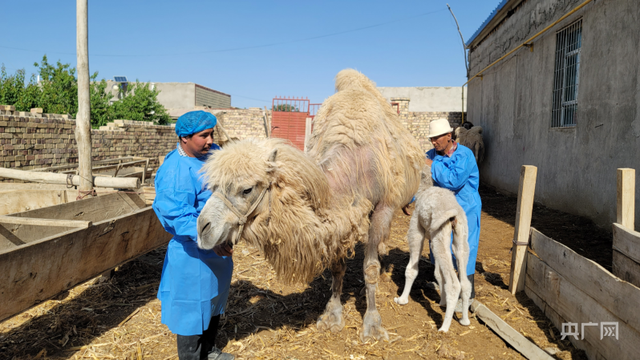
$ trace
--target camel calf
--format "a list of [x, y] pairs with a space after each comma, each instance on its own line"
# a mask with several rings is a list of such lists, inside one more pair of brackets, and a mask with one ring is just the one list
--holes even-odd
[[[410, 222], [407, 236], [410, 250], [410, 259], [405, 272], [406, 281], [402, 296], [394, 298], [395, 302], [401, 305], [407, 304], [410, 291], [414, 281], [418, 274], [418, 265], [425, 240], [430, 239], [430, 248], [435, 260], [435, 276], [441, 291], [440, 306], [446, 306], [445, 318], [439, 331], [447, 332], [450, 326], [457, 301], [461, 293], [462, 301], [462, 318], [459, 322], [466, 327], [470, 324], [468, 313], [471, 284], [467, 277], [466, 270], [469, 254], [467, 218], [463, 209], [457, 202], [454, 195], [450, 190], [433, 186], [429, 167], [425, 167], [422, 173], [422, 180], [419, 191], [416, 195], [416, 205]], [[456, 276], [451, 251], [452, 247], [457, 261], [458, 275]]]

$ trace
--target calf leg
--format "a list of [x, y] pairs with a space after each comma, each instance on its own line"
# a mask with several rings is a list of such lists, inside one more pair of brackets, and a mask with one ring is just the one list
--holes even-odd
[[450, 326], [460, 292], [460, 283], [458, 279], [453, 265], [453, 261], [451, 255], [451, 224], [449, 223], [442, 227], [438, 233], [433, 236], [432, 243], [432, 247], [436, 263], [436, 273], [440, 273], [442, 283], [440, 284], [441, 292], [441, 304], [444, 297], [447, 306], [443, 323], [439, 331], [447, 332]]
[[343, 279], [346, 269], [346, 263], [344, 259], [340, 259], [333, 264], [331, 269], [332, 277], [332, 295], [326, 306], [325, 311], [320, 317], [317, 322], [317, 328], [321, 331], [329, 330], [333, 332], [339, 332], [344, 328], [345, 322], [342, 313], [342, 306], [340, 298], [341, 296], [343, 284]]
[[393, 209], [386, 206], [378, 206], [374, 211], [371, 217], [370, 229], [365, 251], [365, 258], [363, 268], [365, 282], [367, 305], [367, 309], [363, 319], [363, 328], [361, 334], [361, 341], [365, 342], [370, 339], [377, 340], [383, 339], [388, 341], [389, 337], [387, 331], [381, 326], [381, 318], [376, 305], [376, 291], [380, 269], [380, 263], [378, 257], [378, 246], [389, 235], [389, 229], [393, 214]]
[[410, 221], [409, 228], [407, 236], [410, 254], [410, 259], [405, 271], [405, 284], [403, 292], [400, 297], [395, 297], [394, 300], [397, 304], [404, 305], [408, 303], [408, 298], [413, 284], [418, 274], [419, 262], [424, 243], [425, 231], [419, 223], [417, 212], [415, 212]]
[[472, 285], [467, 275], [467, 265], [469, 257], [469, 251], [470, 253], [468, 242], [467, 229], [465, 225], [458, 222], [456, 225], [453, 238], [453, 249], [458, 267], [458, 275], [461, 288], [462, 310], [462, 319], [460, 320], [460, 324], [466, 326], [470, 324], [468, 312], [471, 293], [472, 289]]

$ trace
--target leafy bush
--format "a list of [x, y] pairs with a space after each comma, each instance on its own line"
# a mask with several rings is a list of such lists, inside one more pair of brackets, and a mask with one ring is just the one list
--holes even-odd
[[[42, 108], [45, 113], [65, 114], [76, 116], [78, 109], [78, 103], [76, 69], [67, 64], [63, 64], [59, 61], [54, 65], [49, 63], [46, 54], [40, 63], [33, 63], [40, 75], [40, 83], [36, 81], [35, 75], [32, 75], [28, 83], [25, 83], [25, 69], [19, 69], [12, 75], [7, 74], [3, 64], [0, 69], [0, 104], [7, 105], [14, 105], [17, 111], [28, 111], [32, 108], [37, 107]], [[110, 105], [112, 95], [106, 91], [107, 84], [105, 80], [97, 81], [98, 71], [91, 75], [90, 96], [91, 110], [90, 114], [92, 127], [96, 128], [116, 119], [122, 119], [142, 121], [150, 121], [160, 124], [166, 124], [170, 122], [170, 118], [165, 108], [157, 100], [158, 91], [150, 88], [148, 84], [144, 84], [137, 81], [129, 86], [129, 90], [122, 99]]]

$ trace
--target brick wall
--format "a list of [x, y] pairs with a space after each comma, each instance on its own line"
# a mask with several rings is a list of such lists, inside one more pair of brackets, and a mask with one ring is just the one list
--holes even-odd
[[[75, 141], [75, 120], [64, 115], [17, 112], [13, 106], [0, 105], [0, 166], [8, 168], [28, 169], [77, 163], [77, 149]], [[105, 126], [92, 130], [92, 155], [94, 160], [111, 159], [124, 156], [150, 157], [151, 161], [150, 165], [156, 168], [158, 156], [163, 156], [175, 148], [177, 137], [172, 126], [159, 126], [148, 123], [126, 120], [117, 120]], [[258, 108], [232, 109], [212, 110], [230, 137], [242, 139], [250, 137], [265, 138], [264, 110]], [[432, 147], [427, 137], [429, 121], [438, 118], [448, 118], [453, 128], [461, 123], [462, 112], [408, 112], [409, 99], [395, 97], [391, 102], [398, 103], [401, 121], [418, 141], [425, 152]], [[216, 129], [214, 139], [215, 143], [223, 143], [226, 138]], [[266, 111], [267, 115], [267, 127], [270, 127], [270, 111]]]
[[[75, 140], [75, 120], [69, 119], [67, 115], [47, 114], [14, 111], [13, 106], [0, 106], [0, 166], [25, 170], [36, 168], [77, 163], [77, 148]], [[155, 126], [147, 123], [125, 120], [117, 120], [100, 130], [92, 129], [92, 159], [97, 160], [109, 159], [125, 156], [138, 156], [151, 158], [153, 166], [157, 165], [157, 158], [166, 154], [175, 147], [177, 140], [174, 130], [172, 126]]]

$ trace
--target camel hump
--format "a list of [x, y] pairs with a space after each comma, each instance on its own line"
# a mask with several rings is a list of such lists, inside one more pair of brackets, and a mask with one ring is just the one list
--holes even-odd
[[483, 131], [483, 128], [480, 126], [476, 126], [472, 127], [469, 131], [469, 132], [473, 132], [481, 135]]

